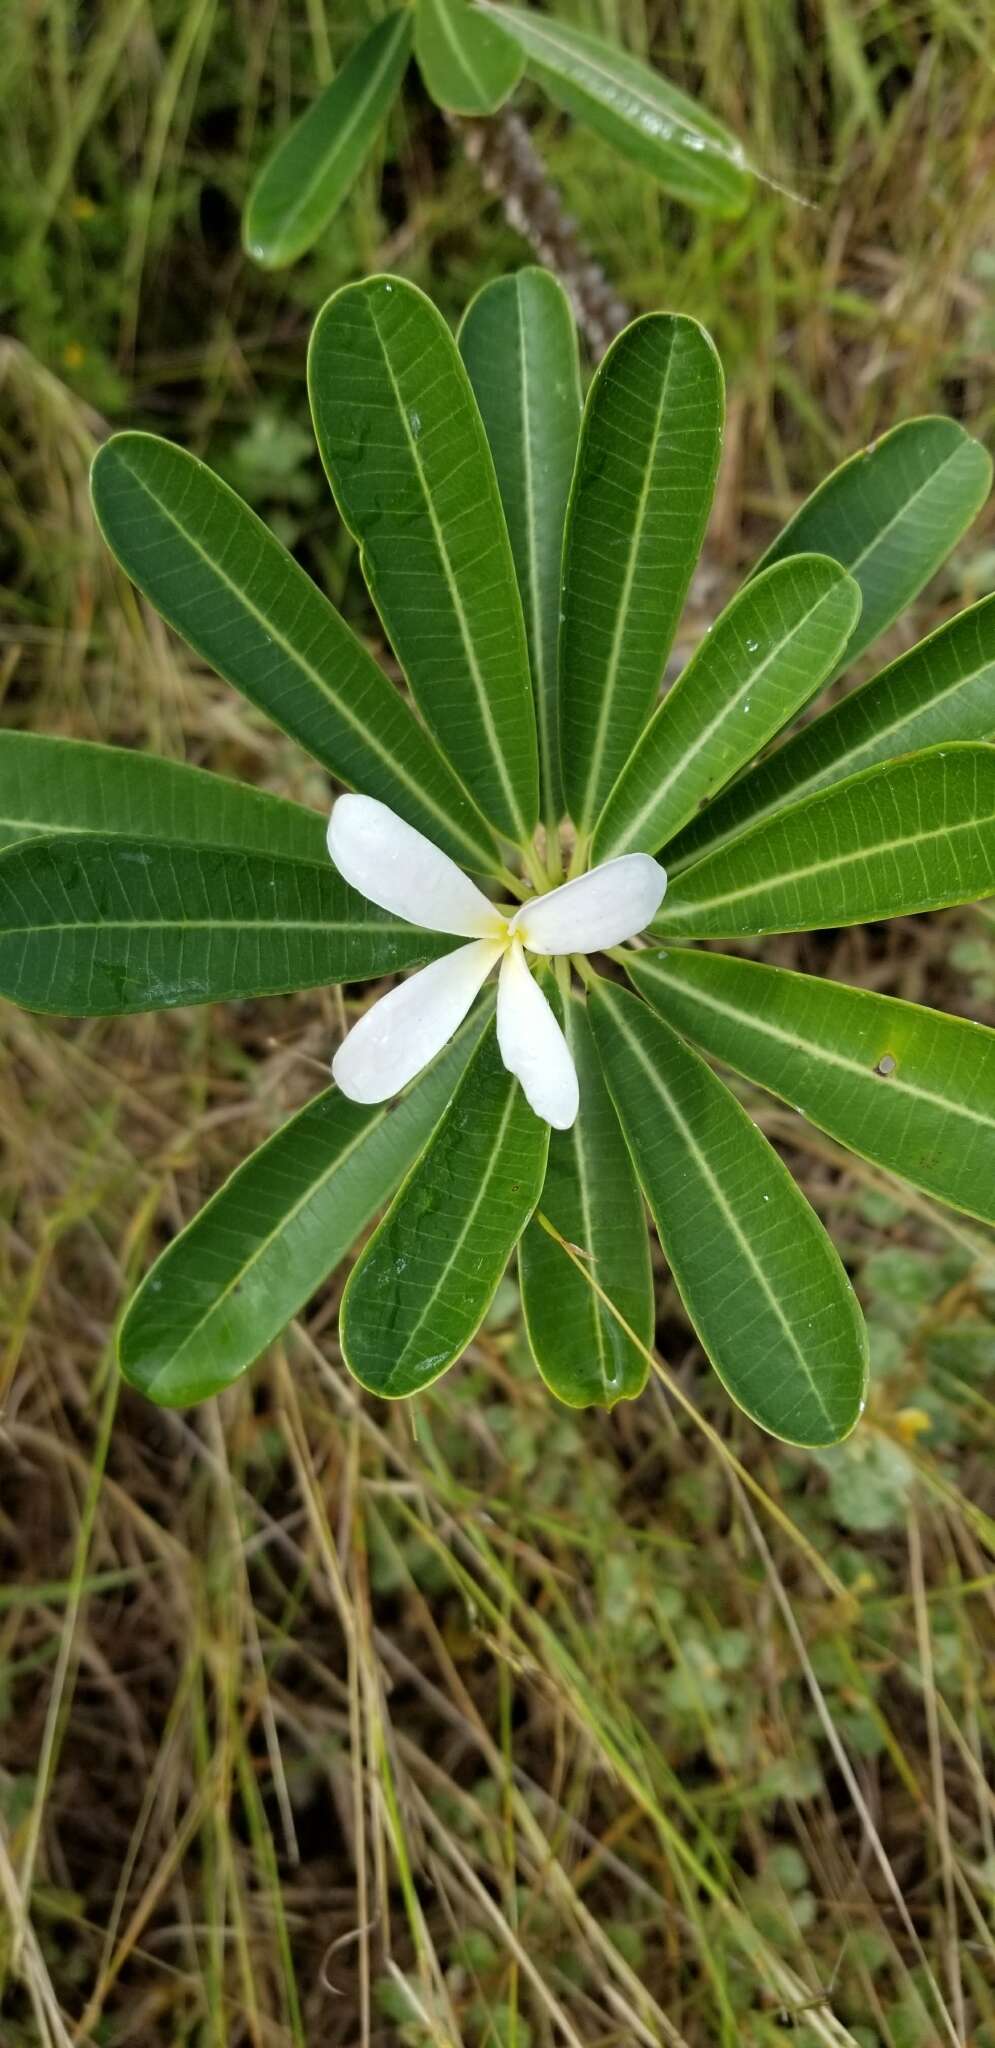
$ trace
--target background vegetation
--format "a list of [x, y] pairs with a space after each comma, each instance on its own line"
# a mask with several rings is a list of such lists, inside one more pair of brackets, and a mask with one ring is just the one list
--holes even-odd
[[[5, 2045], [474, 2048], [797, 2042], [884, 2048], [995, 2044], [995, 1684], [995, 1258], [981, 1231], [892, 1186], [764, 1099], [743, 1092], [832, 1225], [871, 1317], [874, 1373], [869, 1414], [854, 1441], [825, 1456], [778, 1449], [738, 1415], [706, 1372], [660, 1267], [658, 1337], [669, 1378], [609, 1417], [555, 1408], [530, 1367], [510, 1284], [465, 1362], [410, 1409], [368, 1403], [342, 1373], [332, 1285], [251, 1380], [202, 1410], [170, 1417], [120, 1389], [111, 1340], [121, 1291], [230, 1167], [319, 1085], [343, 1020], [334, 994], [111, 1022], [2, 1018], [0, 1662], [0, 2037]], [[4, 614], [0, 688], [7, 723], [146, 747], [325, 804], [320, 774], [179, 646], [112, 568], [87, 508], [86, 465], [108, 424], [149, 425], [205, 455], [258, 507], [362, 628], [376, 633], [312, 448], [303, 378], [307, 330], [326, 293], [357, 272], [390, 265], [424, 284], [454, 318], [478, 283], [528, 255], [461, 144], [412, 82], [383, 155], [313, 256], [288, 275], [261, 275], [240, 253], [238, 210], [267, 141], [377, 10], [356, 0], [36, 0], [9, 10], [0, 91], [6, 337], [0, 343]], [[629, 306], [688, 309], [712, 327], [730, 376], [730, 427], [706, 562], [681, 634], [684, 653], [778, 521], [835, 460], [915, 410], [951, 410], [990, 443], [995, 405], [995, 32], [988, 0], [557, 0], [558, 7], [652, 58], [729, 122], [771, 179], [739, 223], [692, 221], [526, 91], [518, 103], [594, 255]], [[982, 910], [769, 946], [767, 956], [995, 1021], [995, 920]], [[902, 628], [911, 638], [993, 586], [995, 526], [978, 527]]]

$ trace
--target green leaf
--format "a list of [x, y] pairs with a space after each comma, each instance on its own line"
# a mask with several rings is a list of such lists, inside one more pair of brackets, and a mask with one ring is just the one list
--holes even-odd
[[460, 330], [459, 345], [481, 413], [495, 463], [524, 611], [536, 705], [541, 764], [543, 817], [554, 827], [563, 811], [558, 728], [557, 655], [564, 522], [579, 433], [581, 398], [576, 326], [567, 296], [550, 273], [533, 266], [485, 285], [469, 306]]
[[223, 848], [193, 848], [90, 835], [30, 840], [0, 854], [0, 993], [33, 1010], [65, 1015], [110, 1015], [276, 993], [386, 974], [447, 953], [454, 943], [382, 914], [343, 882], [327, 859], [320, 864]]
[[596, 373], [588, 394], [566, 524], [559, 664], [563, 777], [568, 808], [580, 831], [590, 832], [654, 702], [695, 563], [711, 503], [722, 435], [723, 383], [721, 367], [710, 338], [696, 322], [682, 315], [649, 314], [634, 322], [613, 343]]
[[798, 552], [816, 551], [833, 557], [854, 576], [861, 588], [863, 603], [860, 619], [846, 651], [847, 662], [856, 658], [915, 596], [948, 555], [987, 498], [993, 467], [986, 450], [950, 418], [926, 417], [901, 424], [844, 463], [805, 502], [758, 564], [761, 569]]
[[491, 822], [519, 844], [530, 838], [538, 816], [538, 761], [526, 638], [509, 539], [483, 423], [455, 343], [441, 315], [419, 289], [398, 279], [378, 277], [342, 288], [325, 304], [312, 333], [307, 370], [318, 445], [343, 519], [360, 544], [364, 574], [414, 695], [443, 750]]
[[988, 1222], [995, 1222], [995, 1031], [889, 997], [805, 975], [701, 951], [679, 950], [635, 955], [625, 964], [635, 986], [668, 1020], [712, 1056], [781, 1097], [841, 1143], [943, 1201]]
[[938, 909], [995, 893], [995, 747], [954, 743], [876, 766], [786, 808], [684, 869], [672, 884], [652, 928], [668, 936], [731, 937], [845, 926]]
[[959, 614], [795, 735], [726, 791], [685, 829], [667, 853], [671, 872], [785, 805], [872, 765], [947, 740], [989, 739], [995, 732], [995, 597], [989, 597]]
[[415, 54], [429, 96], [443, 109], [462, 114], [486, 114], [494, 111], [506, 101], [521, 77], [525, 55], [498, 27], [471, 8], [467, 0], [415, 0]]
[[0, 733], [0, 847], [34, 837], [90, 831], [103, 836], [233, 847], [320, 862], [325, 852], [325, 818], [304, 807], [212, 773], [131, 750], [64, 738], [11, 731]]
[[550, 1128], [533, 1115], [517, 1082], [503, 1066], [493, 1025], [486, 1032], [438, 1128], [357, 1262], [343, 1296], [339, 1336], [349, 1370], [370, 1391], [392, 1398], [413, 1394], [437, 1379], [471, 1342], [490, 1304], [511, 1252], [541, 1194]]
[[696, 1054], [637, 998], [610, 984], [598, 983], [591, 1000], [591, 1016], [608, 1083], [673, 1276], [701, 1342], [732, 1398], [762, 1427], [790, 1442], [818, 1446], [838, 1441], [853, 1428], [861, 1413], [867, 1374], [866, 1335], [857, 1302], [833, 1245], [778, 1156], [731, 1093]]
[[628, 53], [588, 31], [531, 11], [477, 0], [477, 9], [518, 41], [526, 56], [529, 73], [539, 80], [556, 103], [588, 125], [671, 194], [689, 205], [727, 217], [743, 212], [750, 196], [753, 179], [738, 139], [693, 100]]
[[[572, 994], [565, 1008], [564, 1026], [580, 1083], [580, 1112], [569, 1131], [551, 1131], [548, 1165], [541, 1200], [542, 1211], [564, 1238], [584, 1254], [586, 1268], [647, 1348], [653, 1342], [654, 1295], [643, 1204], [628, 1151], [605, 1083], [582, 997]], [[534, 1218], [527, 1226], [518, 1251], [523, 1312], [533, 1356], [547, 1387], [570, 1407], [613, 1406], [618, 1400], [637, 1396], [645, 1385], [648, 1365], [609, 1310], [554, 1239]]]
[[859, 588], [839, 565], [825, 557], [799, 555], [772, 567], [739, 591], [701, 642], [642, 735], [614, 787], [595, 832], [591, 858], [598, 861], [635, 850], [658, 851], [694, 816], [698, 806], [733, 776], [806, 703], [835, 666], [861, 608]]
[[122, 567], [190, 645], [343, 783], [386, 803], [466, 866], [493, 871], [497, 856], [487, 828], [441, 755], [376, 663], [313, 583], [259, 518], [212, 472], [187, 452], [155, 436], [131, 432], [114, 436], [96, 455], [92, 473], [93, 506], [105, 538]]
[[231, 1384], [270, 1344], [337, 1265], [416, 1159], [446, 1106], [486, 1021], [487, 1007], [466, 1023], [442, 1056], [395, 1107], [357, 1105], [330, 1087], [299, 1111], [249, 1157], [159, 1257], [129, 1305], [119, 1336], [119, 1362], [128, 1382], [162, 1405], [184, 1405], [205, 1399]]
[[401, 83], [411, 47], [413, 19], [407, 7], [381, 20], [350, 55], [340, 72], [285, 135], [265, 161], [252, 187], [243, 222], [243, 240], [247, 253], [262, 265], [274, 268], [291, 263], [312, 245], [350, 190], [372, 148]]

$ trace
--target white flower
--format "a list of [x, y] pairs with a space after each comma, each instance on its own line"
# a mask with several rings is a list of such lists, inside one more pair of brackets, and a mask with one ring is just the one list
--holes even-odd
[[328, 829], [328, 849], [341, 876], [373, 904], [423, 929], [465, 937], [470, 943], [420, 970], [379, 1000], [356, 1024], [335, 1056], [331, 1072], [343, 1093], [359, 1103], [379, 1102], [395, 1095], [437, 1055], [461, 1023], [491, 969], [501, 961], [497, 1007], [497, 1035], [503, 1062], [519, 1081], [535, 1114], [561, 1130], [572, 1125], [578, 1110], [578, 1078], [563, 1032], [526, 962], [525, 951], [544, 956], [590, 953], [634, 937], [652, 920], [664, 896], [667, 875], [657, 862], [642, 852], [618, 857], [515, 909], [495, 907], [447, 855], [378, 800], [349, 793], [335, 802]]

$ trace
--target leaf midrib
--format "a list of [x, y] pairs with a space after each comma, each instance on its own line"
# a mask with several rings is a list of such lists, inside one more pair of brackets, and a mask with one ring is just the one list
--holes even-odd
[[[582, 1112], [576, 1118], [570, 1134], [573, 1142], [584, 1242], [592, 1278], [599, 1283], [599, 1263], [593, 1226], [593, 1213], [589, 1195], [583, 1116]], [[607, 1369], [607, 1347], [602, 1305], [598, 1293], [585, 1288], [585, 1299], [590, 1311], [600, 1379], [606, 1395], [611, 1391], [611, 1383]], [[568, 998], [564, 1016], [565, 1033], [571, 1054], [576, 1064], [576, 1029], [571, 1027], [575, 1014], [572, 1007], [572, 999]]]
[[[725, 1197], [721, 1184], [713, 1173], [690, 1128], [679, 1110], [672, 1094], [646, 1054], [638, 1037], [634, 1037], [614, 1007], [613, 1014], [616, 1025], [650, 1083], [665, 1099], [690, 1157], [698, 1166], [719, 1211], [725, 1218], [729, 1228], [786, 1338], [789, 1347], [828, 1427], [834, 1428], [834, 1418], [826, 1405], [821, 1391], [790, 1324], [785, 1317], [779, 1301]], [[772, 1158], [778, 1166], [777, 1155], [772, 1152]]]
[[[65, 823], [50, 819], [12, 817], [0, 814], [0, 834], [9, 829], [40, 837], [85, 837], [107, 840], [135, 841], [137, 828], [133, 826], [127, 830], [109, 825], [104, 821], [91, 825], [79, 822]], [[295, 852], [282, 846], [267, 846], [225, 838], [219, 841], [198, 837], [195, 843], [197, 850], [224, 852], [290, 861], [303, 866], [321, 866], [312, 854]], [[142, 834], [145, 844], [167, 847], [188, 848], [191, 842], [187, 833], [180, 831], [165, 839], [158, 831], [148, 830]], [[319, 821], [320, 814], [314, 811], [306, 813]], [[0, 838], [0, 854], [7, 850]]]
[[[859, 764], [861, 757], [889, 740], [917, 718], [932, 712], [995, 668], [995, 656], [964, 674], [918, 706], [915, 711], [896, 718], [867, 738], [825, 763], [806, 778], [793, 782], [777, 796], [750, 812], [708, 841], [703, 841], [690, 859], [675, 866], [674, 875], [719, 851], [742, 831], [750, 830], [791, 805], [861, 771]], [[858, 706], [862, 691], [857, 691], [838, 708], [842, 711]], [[822, 722], [821, 718], [796, 738], [814, 736]], [[794, 744], [793, 740], [769, 757], [772, 764]], [[889, 672], [885, 670], [863, 687], [869, 690]], [[992, 728], [995, 732], [995, 708], [993, 704]], [[835, 711], [829, 711], [823, 717], [835, 717]], [[879, 765], [873, 760], [868, 766]]]
[[931, 491], [947, 467], [953, 462], [959, 461], [965, 451], [976, 446], [965, 434], [957, 444], [903, 502], [884, 527], [880, 528], [852, 562], [844, 564], [850, 574], [856, 576], [859, 569], [887, 539], [895, 526], [904, 519], [920, 498]]
[[374, 72], [369, 75], [366, 86], [358, 96], [331, 148], [323, 156], [320, 167], [313, 172], [311, 178], [285, 215], [280, 240], [284, 242], [324, 179], [342, 156], [365, 113], [394, 57], [399, 42], [408, 32], [408, 16], [403, 12], [398, 15], [392, 36], [387, 39], [382, 57]]
[[[734, 141], [724, 144], [705, 129], [696, 126], [664, 97], [658, 101], [633, 81], [626, 70], [623, 80], [624, 88], [635, 104], [658, 119], [663, 116], [685, 136], [704, 141], [704, 149], [693, 152], [696, 158], [705, 157], [715, 159], [738, 171], [745, 170], [744, 160]], [[617, 89], [619, 78], [608, 69], [599, 64], [586, 48], [580, 53], [551, 32], [547, 21], [529, 16], [528, 33], [537, 42], [544, 43], [572, 63], [585, 65], [591, 74], [609, 87]], [[583, 83], [578, 78], [573, 83]]]
[[[587, 1178], [587, 1157], [583, 1141], [580, 1116], [577, 1117], [572, 1131], [584, 1241], [591, 1277], [600, 1285], [593, 1227], [593, 1217]], [[599, 1375], [606, 1397], [611, 1389], [610, 1376], [607, 1369], [607, 1348], [600, 1297], [593, 1291], [585, 1290], [585, 1298], [589, 1306]]]
[[[184, 1336], [180, 1345], [147, 1385], [151, 1389], [159, 1386], [177, 1367], [206, 1326], [210, 1325], [230, 1296], [283, 1232], [291, 1227], [306, 1206], [311, 1202], [338, 1170], [344, 1167], [360, 1145], [386, 1121], [387, 1110], [383, 1109], [372, 1116], [290, 1207], [246, 1259], [239, 1264], [221, 1292], [214, 1297], [210, 1305]], [[203, 1222], [206, 1211], [202, 1211], [187, 1228], [192, 1230]], [[178, 1246], [187, 1233], [173, 1241]]]
[[[662, 805], [669, 791], [682, 779], [690, 763], [697, 759], [702, 750], [747, 695], [759, 685], [770, 667], [797, 636], [839, 592], [841, 582], [837, 581], [822, 593], [801, 619], [796, 622], [717, 712], [705, 727], [700, 729], [691, 745], [647, 801], [622, 838], [614, 843], [616, 853], [625, 852], [649, 815]], [[665, 699], [652, 723], [663, 720], [670, 699]], [[688, 676], [693, 681], [693, 658], [675, 688]], [[639, 749], [647, 748], [654, 729], [651, 725]]]
[[[755, 883], [705, 899], [697, 898], [688, 899], [685, 911], [678, 901], [677, 914], [705, 912], [802, 881], [830, 870], [834, 871], [861, 861], [940, 839], [950, 841], [960, 834], [977, 831], [995, 822], [994, 812], [952, 825], [947, 825], [889, 840], [884, 840], [798, 868], [781, 872], [760, 883]], [[991, 892], [995, 894], [995, 875], [993, 875]], [[686, 876], [694, 874], [695, 868], [685, 870]], [[709, 853], [696, 866], [713, 857]]]
[[432, 10], [443, 37], [456, 60], [457, 66], [464, 74], [479, 98], [485, 100], [491, 97], [486, 84], [476, 73], [455, 32], [445, 0], [431, 0]]
[[478, 1189], [464, 1219], [459, 1235], [452, 1244], [440, 1274], [438, 1284], [433, 1287], [428, 1301], [407, 1336], [403, 1351], [397, 1359], [385, 1384], [386, 1393], [403, 1371], [425, 1323], [434, 1311], [442, 1288], [462, 1250], [491, 1186], [502, 1152], [509, 1124], [514, 1110], [518, 1085], [509, 1075], [509, 1083], [496, 1137]]
[[[393, 1105], [387, 1104], [375, 1111], [321, 1173], [314, 1178], [247, 1259], [241, 1262], [232, 1278], [184, 1338], [180, 1350], [171, 1355], [171, 1365], [184, 1354], [206, 1324], [210, 1323], [223, 1303], [274, 1242], [337, 1173], [348, 1164], [356, 1150], [381, 1129], [394, 1114]], [[437, 1073], [448, 1052], [470, 1036], [480, 1016], [476, 1010], [458, 1029], [437, 1062], [433, 1062], [402, 1095], [402, 1102], [409, 1104], [416, 1096], [419, 1083]], [[204, 1217], [226, 1191], [223, 1187], [212, 1202], [193, 1219], [181, 1236], [173, 1241], [177, 1245], [202, 1222]], [[274, 1145], [287, 1132], [285, 1127], [267, 1142]], [[158, 1385], [169, 1368], [164, 1366], [151, 1384]], [[143, 1289], [156, 1269], [154, 1264], [142, 1285]], [[382, 1205], [382, 1197], [371, 1205], [374, 1210]], [[312, 1110], [321, 1099], [320, 1095], [308, 1108]]]
[[[352, 712], [345, 700], [334, 692], [325, 678], [282, 633], [272, 618], [252, 602], [244, 588], [230, 577], [165, 502], [145, 481], [117, 449], [116, 454], [129, 475], [158, 511], [292, 662], [319, 690], [345, 722], [439, 821], [443, 828], [459, 839], [472, 857], [467, 865], [473, 866], [479, 863], [482, 848], [466, 837], [461, 827], [441, 808], [422, 783], [405, 769], [400, 757], [386, 749], [363, 719]], [[310, 586], [321, 605], [325, 602], [316, 586]], [[357, 642], [357, 650], [361, 655], [365, 652]]]
[[[668, 974], [665, 968], [644, 958], [642, 964], [647, 976], [688, 995], [690, 999], [736, 1023], [745, 1022], [749, 1029], [785, 1044], [793, 1051], [808, 1050], [817, 1059], [853, 1075], [867, 1085], [874, 1076], [857, 1061], [826, 1047], [814, 1038], [802, 1038], [798, 1032], [790, 1032], [752, 1011], [738, 1009], [697, 985]], [[886, 1077], [888, 1095], [906, 1095], [918, 1102], [927, 1103], [946, 1114], [958, 1116], [978, 1124], [984, 1129], [995, 1133], [995, 1119], [976, 1110], [952, 1097], [943, 1096], [904, 1079], [897, 1065]], [[735, 1066], [733, 1059], [726, 1059], [725, 1064]]]
[[49, 923], [37, 922], [29, 925], [5, 927], [0, 936], [9, 937], [19, 933], [26, 936], [42, 932], [49, 933], [169, 930], [182, 932], [232, 930], [312, 932], [382, 937], [405, 936], [420, 929], [409, 925], [327, 921], [282, 917], [262, 920], [233, 915], [227, 918], [189, 919], [178, 917], [148, 917], [132, 919], [87, 918], [78, 921]]
[[380, 346], [386, 375], [392, 391], [431, 528], [459, 630], [493, 765], [497, 768], [499, 781], [509, 810], [524, 843], [531, 837], [510, 778], [498, 738], [489, 697], [447, 547], [404, 401], [377, 318], [375, 306], [368, 302], [371, 324]]
[[[520, 391], [526, 542], [528, 553], [528, 601], [534, 669], [537, 725], [545, 768], [544, 783], [545, 809], [550, 804], [553, 763], [546, 682], [546, 663], [539, 595], [538, 543], [535, 504], [527, 337], [520, 279], [515, 279], [515, 298], [519, 339]], [[549, 816], [546, 824], [555, 827], [556, 819]]]
[[628, 618], [629, 603], [641, 547], [649, 499], [652, 492], [656, 458], [664, 409], [668, 398], [677, 344], [677, 325], [671, 327], [666, 368], [655, 412], [653, 430], [646, 447], [646, 460], [619, 598], [611, 648], [603, 686], [599, 715], [589, 759], [589, 766], [580, 817], [577, 822], [579, 832], [590, 831], [606, 734], [612, 711]]

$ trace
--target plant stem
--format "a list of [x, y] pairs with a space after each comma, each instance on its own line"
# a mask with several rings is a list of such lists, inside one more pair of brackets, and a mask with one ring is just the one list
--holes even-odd
[[627, 325], [632, 315], [581, 238], [575, 219], [568, 213], [521, 116], [507, 108], [483, 119], [449, 116], [450, 125], [459, 132], [468, 158], [477, 166], [485, 188], [500, 198], [507, 222], [527, 240], [541, 262], [555, 273], [566, 291], [593, 359], [599, 361], [616, 335]]
[[549, 884], [554, 887], [564, 880], [563, 856], [559, 833], [558, 824], [548, 824], [546, 830], [546, 873]]

